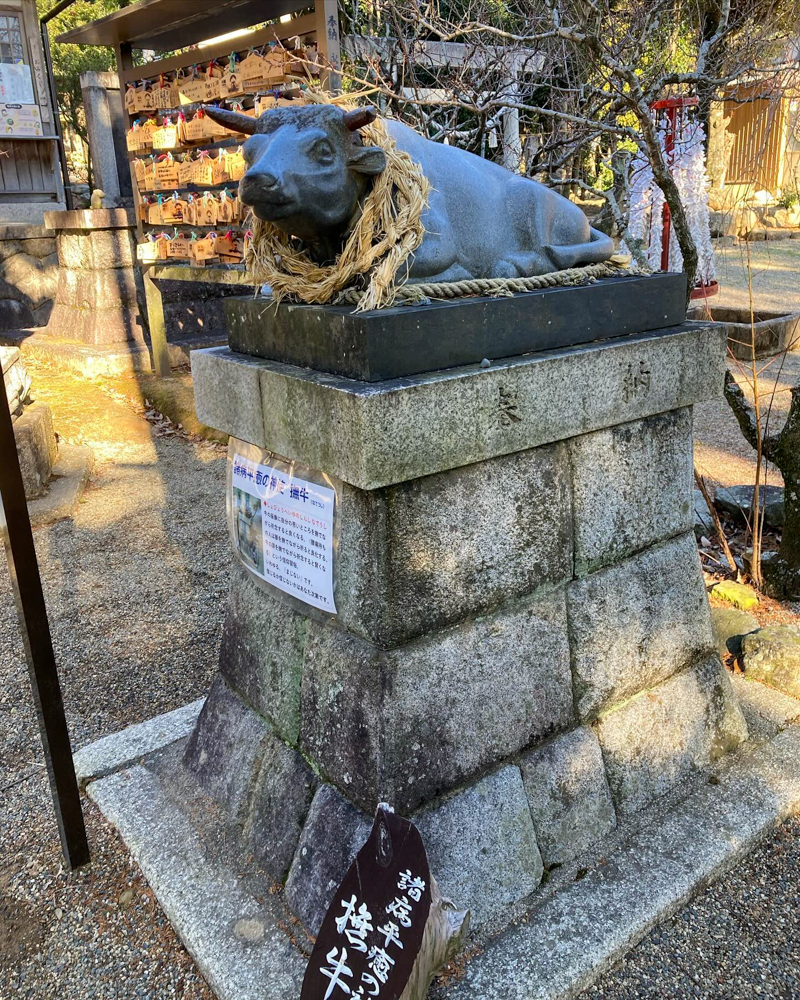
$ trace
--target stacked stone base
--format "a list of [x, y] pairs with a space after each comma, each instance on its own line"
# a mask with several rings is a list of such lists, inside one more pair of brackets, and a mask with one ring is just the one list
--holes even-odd
[[24, 412], [14, 421], [14, 432], [19, 462], [27, 500], [38, 498], [45, 492], [58, 456], [58, 447], [53, 427], [52, 413], [49, 407], [39, 402], [35, 402], [25, 408]]
[[609, 834], [620, 819], [646, 810], [650, 804], [739, 745], [748, 735], [734, 692], [717, 656], [693, 533], [691, 408], [685, 407], [371, 491], [336, 482], [341, 533], [337, 563], [337, 617], [333, 620], [268, 590], [236, 564], [220, 658], [220, 671], [187, 750], [186, 766], [236, 823], [265, 870], [285, 887], [286, 902], [311, 933], [316, 933], [333, 892], [367, 834], [376, 804], [384, 800], [419, 825], [439, 884], [479, 927], [502, 925], [537, 888], [547, 867], [568, 862]]

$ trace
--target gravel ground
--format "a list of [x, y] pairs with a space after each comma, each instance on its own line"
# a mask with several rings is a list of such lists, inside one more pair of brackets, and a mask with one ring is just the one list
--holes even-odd
[[[580, 995], [587, 1000], [597, 997], [631, 1000], [702, 998], [749, 1000], [754, 996], [779, 1000], [800, 1000], [800, 818], [792, 818], [742, 864], [706, 889], [669, 921], [654, 930], [609, 973]], [[755, 467], [754, 452], [744, 440], [728, 405], [722, 399], [695, 407], [695, 465], [714, 484], [732, 485], [751, 481]], [[779, 311], [800, 311], [800, 240], [750, 244], [755, 308]], [[780, 428], [788, 412], [789, 386], [800, 383], [800, 354], [792, 354], [777, 363], [761, 362], [762, 392], [773, 409], [772, 428]], [[717, 251], [717, 272], [722, 290], [715, 304], [747, 308], [749, 301], [745, 247], [739, 245]], [[768, 621], [797, 620], [787, 607], [765, 600], [758, 612]], [[781, 484], [780, 473], [771, 466], [769, 482]]]
[[800, 996], [800, 819], [795, 818], [785, 824], [741, 865], [706, 889], [669, 921], [653, 931], [610, 973], [580, 995], [587, 1000], [603, 997], [618, 1000], [681, 1000], [698, 997], [725, 1000], [750, 1000], [754, 997], [795, 1000]]
[[[73, 747], [184, 704], [205, 693], [215, 665], [227, 586], [229, 552], [224, 519], [224, 453], [219, 447], [181, 439], [128, 411], [125, 436], [114, 437], [113, 406], [97, 384], [58, 378], [60, 404], [74, 392], [74, 405], [97, 415], [93, 432], [103, 451], [116, 454], [116, 462], [100, 464], [73, 518], [35, 532], [36, 542]], [[87, 799], [85, 809], [94, 863], [74, 875], [63, 872], [37, 729], [4, 560], [0, 569], [0, 992], [2, 1000], [18, 997], [67, 1000], [130, 998], [211, 1000], [212, 994], [180, 944], [118, 837]], [[104, 450], [102, 426], [109, 427]]]

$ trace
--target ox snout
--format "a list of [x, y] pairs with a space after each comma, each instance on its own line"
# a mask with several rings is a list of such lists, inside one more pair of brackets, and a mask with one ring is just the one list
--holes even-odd
[[286, 190], [285, 186], [279, 177], [265, 169], [251, 170], [247, 171], [240, 182], [239, 193], [242, 202], [256, 209], [264, 209], [264, 217], [268, 217], [269, 209], [280, 209], [290, 204], [293, 200]]

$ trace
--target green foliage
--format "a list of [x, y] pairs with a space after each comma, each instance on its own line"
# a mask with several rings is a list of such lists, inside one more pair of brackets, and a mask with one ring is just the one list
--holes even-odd
[[791, 210], [797, 206], [800, 199], [797, 192], [788, 192], [782, 197], [778, 203], [779, 207]]
[[[59, 108], [64, 126], [86, 139], [86, 127], [80, 83], [80, 74], [89, 71], [108, 71], [117, 68], [113, 48], [56, 43], [52, 41], [59, 34], [110, 14], [124, 5], [120, 0], [77, 0], [74, 4], [47, 24], [51, 45], [54, 78], [59, 102]], [[37, 0], [37, 9], [40, 17], [54, 6], [54, 0]]]
[[594, 187], [600, 190], [608, 190], [612, 188], [614, 179], [613, 174], [609, 166], [603, 161], [599, 166], [598, 170], [595, 176], [589, 176], [589, 183]]

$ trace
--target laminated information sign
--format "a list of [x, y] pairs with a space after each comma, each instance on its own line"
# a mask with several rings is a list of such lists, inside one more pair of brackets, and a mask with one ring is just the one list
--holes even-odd
[[6, 135], [24, 137], [33, 137], [42, 136], [43, 132], [40, 111], [37, 105], [8, 104], [0, 103], [0, 136]]
[[332, 489], [298, 477], [282, 468], [263, 465], [236, 452], [233, 458], [231, 512], [234, 542], [243, 561], [250, 570], [276, 588], [321, 610], [336, 613], [333, 590], [333, 544], [335, 493]]

